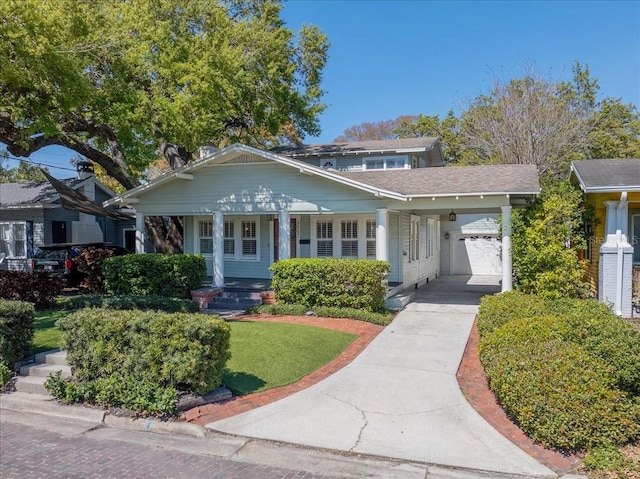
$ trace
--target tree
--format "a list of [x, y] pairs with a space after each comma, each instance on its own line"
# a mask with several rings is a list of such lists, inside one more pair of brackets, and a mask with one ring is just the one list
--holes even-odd
[[21, 183], [33, 181], [36, 182], [48, 181], [42, 172], [42, 169], [48, 173], [48, 168], [42, 168], [36, 165], [32, 165], [25, 161], [20, 160], [18, 167], [12, 168], [8, 166], [7, 151], [0, 151], [0, 183], [21, 182]]
[[[280, 19], [281, 3], [277, 0], [95, 0], [87, 3], [74, 0], [7, 0], [0, 3], [0, 102], [0, 139], [15, 156], [27, 156], [49, 145], [62, 145], [98, 164], [126, 190], [138, 185], [151, 162], [163, 156], [173, 168], [186, 164], [198, 147], [207, 144], [222, 146], [238, 141], [262, 147], [280, 143], [284, 138], [297, 140], [319, 132], [318, 115], [324, 108], [320, 83], [328, 47], [326, 37], [314, 26], [303, 26], [297, 36]], [[158, 218], [149, 230], [157, 248], [165, 246], [170, 233]]]
[[578, 256], [578, 251], [584, 249], [586, 244], [583, 231], [584, 212], [581, 205], [582, 192], [566, 180], [549, 182], [544, 185], [540, 197], [525, 209], [515, 210], [512, 216], [512, 251], [515, 288], [520, 291], [552, 298], [563, 297], [586, 297], [588, 293], [588, 285], [584, 282], [582, 264]]
[[412, 124], [418, 120], [418, 116], [414, 115], [404, 115], [395, 119], [372, 122], [365, 122], [348, 128], [339, 136], [334, 139], [335, 142], [346, 142], [357, 141], [378, 140], [395, 139], [403, 137], [399, 134], [398, 129], [401, 125]]
[[521, 79], [515, 79], [506, 84], [499, 81], [495, 82], [493, 90], [487, 95], [479, 95], [462, 114], [461, 134], [467, 147], [475, 152], [482, 163], [533, 164], [537, 166], [540, 174], [548, 173], [561, 175], [565, 174], [569, 160], [586, 152], [589, 128], [586, 118], [587, 113], [584, 108], [571, 101], [562, 90], [561, 85], [542, 80], [533, 75], [528, 75]]

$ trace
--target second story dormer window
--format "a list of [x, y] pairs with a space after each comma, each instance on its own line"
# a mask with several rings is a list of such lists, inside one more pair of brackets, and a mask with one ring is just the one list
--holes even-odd
[[403, 169], [407, 169], [411, 167], [407, 156], [389, 156], [387, 157], [371, 157], [363, 158], [362, 163], [362, 170], [380, 170]]

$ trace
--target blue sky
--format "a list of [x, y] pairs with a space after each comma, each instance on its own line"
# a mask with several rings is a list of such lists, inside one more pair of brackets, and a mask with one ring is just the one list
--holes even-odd
[[[404, 114], [446, 114], [449, 109], [459, 112], [461, 107], [480, 94], [488, 92], [495, 78], [504, 81], [522, 76], [529, 66], [543, 78], [553, 81], [571, 80], [574, 61], [589, 66], [592, 78], [598, 78], [601, 96], [619, 97], [626, 103], [640, 104], [640, 1], [538, 1], [530, 0], [510, 1], [330, 0], [290, 0], [285, 3], [283, 17], [290, 28], [297, 31], [302, 23], [316, 24], [327, 35], [331, 44], [328, 63], [323, 75], [324, 101], [328, 106], [320, 118], [321, 136], [305, 138], [307, 143], [330, 142], [348, 127], [367, 121], [371, 122], [391, 119]], [[49, 148], [32, 156], [31, 160], [67, 168], [70, 155], [61, 149]], [[72, 177], [70, 170], [50, 169], [56, 177]]]

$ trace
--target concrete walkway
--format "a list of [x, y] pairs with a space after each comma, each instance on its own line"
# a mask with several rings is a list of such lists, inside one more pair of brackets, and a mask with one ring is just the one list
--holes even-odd
[[309, 388], [276, 402], [232, 417], [206, 424], [208, 429], [232, 434], [342, 451], [394, 458], [503, 475], [515, 475], [527, 477], [556, 477], [555, 473], [532, 458], [488, 425], [467, 402], [459, 389], [456, 374], [481, 296], [499, 291], [498, 277], [441, 277], [417, 291], [416, 298], [354, 361], [333, 375]]

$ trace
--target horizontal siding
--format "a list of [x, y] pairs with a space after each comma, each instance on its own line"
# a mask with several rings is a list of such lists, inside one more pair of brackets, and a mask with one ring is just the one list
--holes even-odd
[[339, 211], [348, 213], [368, 212], [384, 206], [388, 201], [365, 192], [319, 177], [302, 174], [296, 169], [273, 163], [274, 164], [224, 165], [206, 168], [196, 172], [193, 180], [176, 179], [141, 196], [140, 201], [136, 206], [137, 210], [145, 214], [205, 214], [218, 210], [231, 213], [277, 212], [282, 209], [288, 209], [292, 214], [328, 212]]

